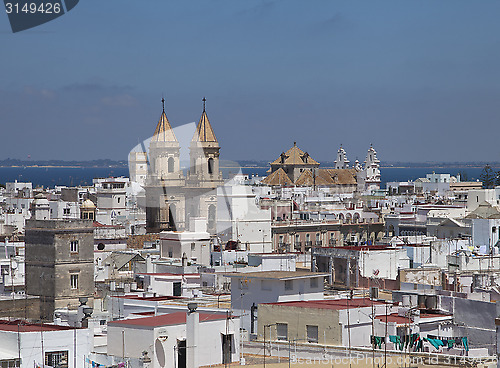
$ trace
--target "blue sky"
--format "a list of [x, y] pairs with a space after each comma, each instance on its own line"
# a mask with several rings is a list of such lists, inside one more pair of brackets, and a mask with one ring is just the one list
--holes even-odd
[[204, 0], [176, 1], [82, 0], [71, 12], [51, 22], [28, 31], [12, 34], [6, 15], [0, 16], [1, 69], [0, 100], [1, 143], [0, 158], [65, 159], [126, 159], [129, 149], [152, 134], [161, 112], [161, 96], [165, 96], [167, 114], [173, 127], [199, 120], [203, 96], [207, 96], [207, 112], [222, 147], [221, 154], [226, 159], [272, 160], [295, 142], [318, 161], [332, 161], [340, 144], [346, 148], [349, 160], [364, 159], [371, 142], [377, 150], [381, 160], [392, 161], [500, 161], [500, 21], [500, 2], [492, 0], [347, 1], [295, 0], [267, 1]]

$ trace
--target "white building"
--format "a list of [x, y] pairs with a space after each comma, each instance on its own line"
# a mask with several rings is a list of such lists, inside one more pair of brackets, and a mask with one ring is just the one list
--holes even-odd
[[456, 181], [456, 178], [451, 176], [450, 174], [437, 174], [434, 172], [431, 174], [426, 174], [426, 178], [432, 183], [450, 183], [452, 180], [453, 177], [453, 181]]
[[144, 187], [148, 171], [148, 167], [147, 156], [146, 152], [129, 152], [129, 164], [130, 180], [139, 184]]
[[484, 202], [486, 202], [493, 206], [500, 206], [500, 187], [496, 187], [495, 189], [489, 189], [469, 190], [467, 200], [467, 211], [471, 212], [475, 210]]
[[243, 328], [252, 333], [255, 331], [256, 325], [252, 326], [251, 319], [251, 313], [252, 307], [262, 303], [269, 303], [285, 301], [314, 300], [319, 300], [324, 298], [324, 277], [329, 275], [322, 273], [314, 273], [307, 271], [268, 271], [266, 272], [232, 273], [226, 275], [231, 278], [231, 305], [236, 314], [241, 316], [241, 323]]
[[218, 211], [217, 214], [217, 233], [223, 243], [232, 240], [241, 244], [240, 249], [244, 249], [252, 252], [272, 252], [271, 225], [271, 209], [261, 209], [257, 206], [256, 196], [252, 191], [251, 186], [240, 185], [237, 181], [243, 178], [235, 177], [232, 181], [221, 187], [217, 188]]
[[16, 180], [13, 182], [7, 182], [6, 185], [6, 191], [8, 195], [13, 197], [32, 198], [33, 196], [32, 182], [19, 182]]
[[126, 193], [129, 182], [129, 178], [109, 178], [102, 180], [94, 179], [94, 183], [97, 189], [97, 207], [96, 220], [101, 223], [107, 225], [113, 225], [122, 222], [126, 220]]
[[198, 291], [201, 285], [201, 279], [200, 274], [184, 274], [162, 273], [142, 273], [138, 275], [139, 280], [143, 280], [144, 290], [158, 296], [164, 296], [193, 297], [202, 294]]
[[[85, 368], [85, 357], [89, 355], [92, 347], [92, 338], [90, 329], [77, 328], [37, 323], [36, 324], [25, 321], [10, 321], [0, 320], [0, 336], [1, 346], [0, 361], [2, 367], [9, 367], [32, 368], [38, 364], [43, 366], [43, 364], [53, 367], [68, 368], [68, 367]], [[19, 357], [22, 359], [19, 364]]]
[[50, 201], [49, 202], [50, 219], [76, 219], [80, 218], [80, 208], [78, 202], [70, 202], [58, 199], [60, 200]]
[[149, 317], [120, 320], [108, 323], [108, 355], [118, 356], [128, 358], [142, 358], [144, 350], [151, 359], [150, 368], [177, 367], [194, 367], [223, 364], [237, 361], [239, 357], [239, 318], [230, 316], [225, 313], [196, 312], [177, 312]]
[[201, 219], [191, 219], [191, 228], [195, 231], [184, 231], [182, 232], [166, 231], [161, 232], [160, 237], [160, 250], [161, 258], [173, 258], [181, 260], [183, 262], [195, 263], [201, 265], [210, 266], [210, 234], [206, 230], [205, 219]]

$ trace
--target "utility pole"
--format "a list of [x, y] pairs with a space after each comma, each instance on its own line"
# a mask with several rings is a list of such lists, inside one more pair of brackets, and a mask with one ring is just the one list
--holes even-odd
[[385, 314], [386, 318], [385, 329], [385, 336], [384, 338], [386, 339], [384, 345], [384, 368], [387, 368], [387, 352], [388, 326], [388, 304], [386, 301], [385, 308]]
[[266, 367], [266, 334], [266, 325], [264, 325], [263, 328], [264, 329], [263, 334], [263, 364], [264, 368]]

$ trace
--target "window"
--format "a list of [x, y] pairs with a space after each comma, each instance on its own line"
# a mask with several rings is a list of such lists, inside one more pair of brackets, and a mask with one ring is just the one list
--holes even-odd
[[1, 363], [0, 367], [3, 368], [13, 368], [20, 367], [20, 363], [19, 359], [11, 359], [5, 360], [5, 359], [1, 361]]
[[168, 162], [168, 173], [173, 173], [174, 171], [174, 159], [173, 157], [169, 157]]
[[73, 253], [78, 253], [79, 249], [78, 245], [78, 240], [75, 240], [70, 242], [70, 252]]
[[68, 351], [58, 351], [54, 352], [46, 352], [45, 355], [45, 365], [53, 367], [62, 368], [68, 368]]
[[209, 174], [213, 174], [214, 168], [214, 162], [213, 158], [209, 158], [208, 163], [208, 172]]
[[63, 215], [70, 215], [70, 208], [64, 208], [63, 211]]
[[71, 274], [70, 277], [70, 283], [71, 289], [78, 289], [78, 274]]
[[293, 290], [293, 280], [285, 280], [285, 290]]
[[310, 325], [306, 325], [307, 341], [310, 343], [318, 343], [318, 326]]
[[288, 325], [285, 323], [278, 323], [276, 324], [277, 338], [279, 340], [288, 340]]
[[261, 280], [261, 289], [264, 290], [272, 290], [272, 285], [270, 280]]
[[316, 288], [318, 287], [318, 278], [311, 278], [310, 281], [310, 287], [315, 289]]
[[191, 243], [191, 250], [192, 252], [195, 251], [195, 243], [193, 243], [195, 242]]

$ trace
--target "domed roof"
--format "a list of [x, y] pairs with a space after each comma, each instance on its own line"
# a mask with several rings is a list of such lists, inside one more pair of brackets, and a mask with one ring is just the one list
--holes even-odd
[[94, 203], [89, 199], [87, 199], [82, 203], [81, 208], [88, 209], [95, 209], [96, 207]]

